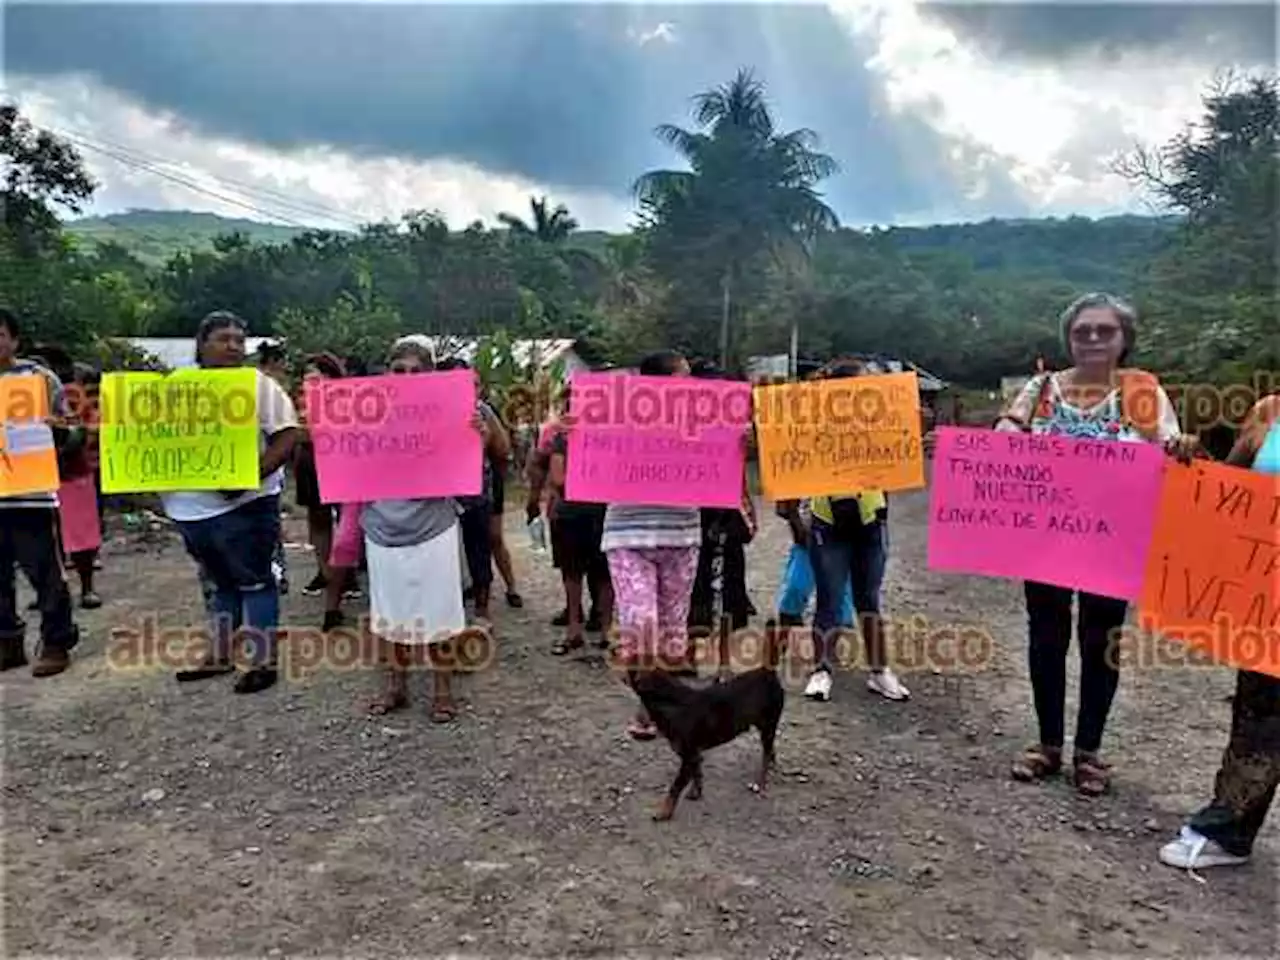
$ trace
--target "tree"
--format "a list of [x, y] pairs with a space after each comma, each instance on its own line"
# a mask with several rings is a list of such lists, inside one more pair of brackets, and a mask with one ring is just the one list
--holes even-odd
[[48, 131], [37, 129], [11, 104], [0, 104], [0, 171], [3, 175], [3, 187], [0, 191], [0, 207], [6, 232], [22, 246], [59, 231], [54, 207], [60, 206], [78, 214], [97, 186], [85, 170], [81, 157], [73, 146]]
[[[634, 184], [657, 272], [672, 283], [676, 310], [685, 322], [675, 332], [676, 345], [689, 346], [709, 339], [708, 317], [718, 315], [721, 363], [729, 364], [731, 320], [737, 301], [759, 294], [767, 261], [791, 254], [804, 257], [818, 235], [837, 226], [837, 217], [821, 199], [816, 185], [838, 169], [834, 159], [817, 151], [818, 135], [807, 129], [778, 133], [762, 84], [747, 70], [740, 70], [731, 82], [695, 97], [693, 116], [699, 129], [691, 131], [668, 123], [657, 128], [657, 136], [681, 155], [690, 169], [650, 171]], [[706, 290], [718, 291], [719, 309], [714, 311]]]
[[1148, 316], [1141, 345], [1145, 358], [1160, 369], [1175, 370], [1199, 380], [1248, 381], [1254, 371], [1280, 369], [1280, 315], [1277, 311], [1277, 251], [1280, 247], [1280, 203], [1280, 86], [1275, 75], [1245, 78], [1228, 75], [1218, 80], [1205, 95], [1203, 116], [1168, 143], [1158, 148], [1139, 148], [1120, 168], [1165, 208], [1185, 217], [1173, 241], [1147, 270], [1140, 294]]
[[77, 311], [70, 291], [78, 275], [73, 245], [63, 234], [55, 211], [59, 207], [77, 213], [96, 189], [74, 147], [51, 133], [34, 127], [12, 104], [0, 104], [0, 300], [26, 317], [30, 342], [41, 340], [71, 345], [87, 342], [93, 318]]
[[550, 208], [550, 201], [544, 197], [530, 197], [531, 222], [527, 223], [517, 215], [501, 212], [497, 218], [516, 236], [533, 238], [545, 243], [554, 244], [562, 242], [578, 227], [578, 223], [570, 214], [566, 206], [562, 204], [556, 205], [554, 209]]

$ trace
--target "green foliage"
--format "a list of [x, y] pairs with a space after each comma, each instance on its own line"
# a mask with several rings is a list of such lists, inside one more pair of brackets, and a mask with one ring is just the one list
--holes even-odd
[[370, 272], [365, 268], [358, 271], [356, 292], [341, 292], [334, 302], [322, 311], [311, 313], [295, 308], [285, 308], [277, 322], [277, 333], [283, 337], [291, 355], [297, 360], [308, 355], [327, 351], [345, 358], [357, 358], [368, 363], [382, 360], [401, 331], [400, 314], [375, 293]]
[[[72, 148], [28, 125], [12, 108], [0, 108], [4, 219], [0, 240], [0, 300], [25, 315], [34, 340], [65, 345], [77, 357], [101, 356], [105, 339], [114, 336], [190, 336], [202, 314], [228, 308], [249, 319], [253, 334], [286, 336], [295, 355], [323, 350], [380, 361], [394, 338], [407, 333], [482, 338], [474, 360], [489, 394], [505, 406], [516, 396], [554, 396], [564, 371], [545, 377], [511, 351], [514, 339], [579, 338], [584, 352], [623, 363], [657, 347], [676, 347], [701, 357], [718, 356], [727, 337], [730, 357], [787, 352], [795, 331], [802, 354], [820, 356], [852, 351], [896, 353], [955, 383], [993, 388], [1002, 376], [1028, 371], [1038, 353], [1063, 363], [1057, 328], [1058, 311], [1078, 293], [1099, 288], [1135, 298], [1143, 314], [1138, 361], [1164, 374], [1222, 381], [1248, 379], [1255, 368], [1280, 369], [1276, 289], [1278, 100], [1275, 79], [1225, 82], [1205, 98], [1205, 117], [1169, 144], [1137, 153], [1125, 170], [1167, 207], [1166, 216], [1004, 221], [862, 231], [839, 228], [816, 188], [835, 167], [810, 131], [779, 132], [761, 85], [746, 72], [695, 99], [693, 130], [665, 125], [657, 133], [684, 158], [686, 169], [647, 172], [636, 183], [641, 226], [621, 236], [580, 230], [566, 207], [531, 197], [528, 218], [506, 213], [495, 230], [476, 223], [456, 231], [434, 212], [418, 211], [355, 231], [299, 230], [189, 213], [135, 212], [59, 225], [55, 208], [76, 211], [94, 188]], [[146, 362], [112, 354], [111, 363]]]
[[693, 116], [699, 128], [693, 132], [667, 123], [657, 128], [657, 136], [677, 151], [689, 166], [689, 170], [655, 170], [640, 176], [635, 185], [655, 270], [669, 281], [667, 337], [672, 346], [706, 353], [708, 343], [719, 343], [720, 361], [728, 363], [732, 329], [741, 326], [743, 304], [759, 299], [763, 291], [762, 278], [771, 257], [802, 254], [818, 235], [837, 226], [836, 215], [821, 201], [816, 185], [836, 171], [835, 161], [816, 150], [818, 136], [805, 128], [785, 133], [778, 132], [762, 84], [744, 69], [731, 82], [695, 97]]
[[128, 213], [78, 219], [67, 224], [67, 231], [87, 253], [112, 243], [128, 249], [140, 262], [153, 267], [161, 267], [180, 252], [213, 252], [217, 239], [232, 234], [241, 234], [253, 243], [271, 245], [287, 243], [295, 237], [308, 232], [306, 228], [264, 223], [241, 219], [230, 219], [204, 212], [137, 210]]
[[1275, 77], [1235, 78], [1227, 76], [1205, 97], [1203, 117], [1162, 148], [1137, 151], [1123, 169], [1169, 209], [1185, 216], [1173, 241], [1145, 270], [1140, 294], [1150, 328], [1143, 334], [1141, 359], [1153, 368], [1177, 373], [1192, 381], [1250, 382], [1255, 371], [1280, 371], [1280, 303], [1277, 299], [1277, 253], [1280, 249], [1280, 88]]

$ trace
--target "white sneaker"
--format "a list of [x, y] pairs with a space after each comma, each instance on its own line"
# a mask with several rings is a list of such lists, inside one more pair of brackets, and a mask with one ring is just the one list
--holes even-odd
[[1174, 868], [1190, 870], [1226, 866], [1238, 866], [1248, 862], [1249, 857], [1232, 855], [1226, 851], [1216, 842], [1204, 836], [1188, 826], [1184, 826], [1176, 839], [1164, 845], [1159, 852], [1159, 859], [1161, 863]]
[[890, 668], [884, 668], [880, 670], [872, 670], [867, 683], [868, 689], [889, 700], [900, 701], [909, 699], [910, 693]]
[[804, 697], [818, 701], [825, 702], [830, 701], [832, 685], [832, 677], [830, 671], [824, 670], [816, 670], [811, 675], [804, 691]]

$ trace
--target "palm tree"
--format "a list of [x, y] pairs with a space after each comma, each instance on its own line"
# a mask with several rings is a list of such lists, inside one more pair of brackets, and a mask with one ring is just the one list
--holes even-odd
[[560, 203], [551, 209], [549, 200], [544, 197], [530, 197], [531, 223], [527, 223], [517, 215], [508, 213], [500, 213], [497, 218], [515, 235], [537, 239], [542, 242], [553, 244], [563, 241], [578, 227], [578, 223], [570, 214], [566, 206]]
[[634, 188], [643, 216], [659, 250], [666, 248], [668, 261], [677, 269], [694, 261], [715, 268], [721, 295], [720, 351], [722, 364], [728, 364], [730, 317], [735, 296], [752, 267], [763, 256], [780, 257], [797, 254], [805, 259], [816, 235], [839, 226], [836, 215], [822, 200], [816, 184], [838, 171], [834, 159], [818, 151], [818, 136], [809, 129], [778, 132], [762, 83], [744, 68], [728, 83], [695, 97], [693, 115], [698, 128], [691, 131], [668, 123], [658, 127], [655, 135], [679, 152], [688, 164], [688, 170], [655, 170], [640, 176]]

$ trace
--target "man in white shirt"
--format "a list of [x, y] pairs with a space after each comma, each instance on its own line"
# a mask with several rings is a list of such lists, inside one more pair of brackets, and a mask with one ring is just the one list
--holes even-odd
[[[297, 438], [298, 418], [291, 398], [273, 379], [256, 370], [258, 420], [261, 432], [259, 473], [263, 481], [257, 490], [178, 492], [163, 495], [165, 511], [178, 527], [188, 551], [213, 586], [211, 601], [211, 651], [206, 661], [195, 669], [178, 672], [178, 681], [202, 680], [233, 671], [233, 643], [239, 630], [251, 646], [248, 669], [235, 684], [236, 693], [254, 693], [271, 687], [276, 681], [275, 644], [279, 618], [279, 597], [271, 563], [280, 535], [279, 499], [284, 483], [284, 469]], [[218, 311], [204, 317], [196, 334], [198, 364], [206, 368], [232, 368], [244, 365], [246, 323], [233, 313]]]

